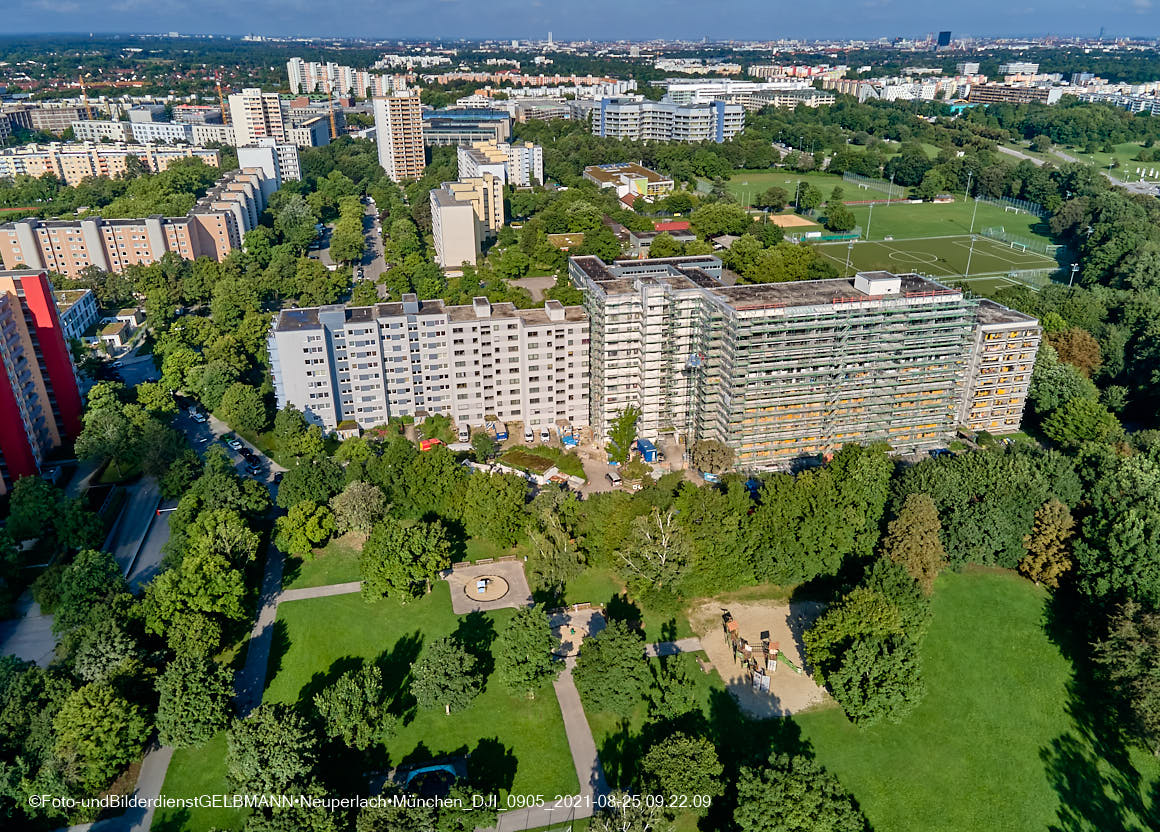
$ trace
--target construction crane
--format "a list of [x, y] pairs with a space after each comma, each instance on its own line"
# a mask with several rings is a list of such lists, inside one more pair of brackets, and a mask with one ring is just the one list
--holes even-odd
[[334, 107], [333, 88], [333, 83], [329, 78], [327, 83], [328, 89], [329, 112], [331, 140], [337, 139], [338, 135], [336, 125], [336, 120]]
[[83, 103], [88, 120], [92, 121], [93, 117], [92, 110], [87, 97], [87, 92], [83, 78], [83, 74], [78, 75], [78, 79], [81, 91], [82, 105]]
[[225, 101], [222, 89], [220, 75], [220, 70], [215, 70], [216, 85], [219, 98], [219, 104], [223, 120], [223, 124], [229, 124], [229, 117], [227, 109], [225, 105]]

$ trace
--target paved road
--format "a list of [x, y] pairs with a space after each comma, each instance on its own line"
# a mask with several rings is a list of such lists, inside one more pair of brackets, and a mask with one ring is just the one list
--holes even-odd
[[172, 508], [176, 503], [171, 501], [172, 505], [165, 502], [159, 506], [160, 513], [156, 513], [149, 527], [132, 568], [127, 577], [132, 591], [136, 592], [141, 590], [158, 574], [163, 556], [162, 548], [168, 540], [170, 535], [169, 526], [170, 512], [163, 509]]
[[1017, 150], [1000, 145], [997, 145], [997, 150], [1002, 153], [1012, 156], [1021, 160], [1026, 160], [1031, 162], [1036, 166], [1043, 166], [1044, 160], [1034, 157]]
[[16, 617], [0, 622], [0, 655], [14, 654], [21, 659], [34, 662], [42, 667], [47, 667], [53, 657], [56, 644], [56, 639], [51, 630], [52, 616], [41, 612], [39, 605], [32, 599], [30, 592], [25, 591], [15, 605]]
[[[355, 280], [357, 280], [357, 267], [363, 267], [365, 280], [377, 281], [386, 270], [383, 250], [382, 233], [377, 208], [373, 203], [364, 203], [363, 225], [365, 250], [362, 260], [356, 266]], [[324, 233], [323, 247], [309, 252], [308, 256], [319, 261], [328, 266], [336, 265], [330, 253], [330, 243], [334, 224], [328, 224]]]
[[127, 493], [126, 501], [119, 517], [105, 543], [106, 550], [112, 553], [123, 575], [127, 576], [133, 571], [137, 558], [161, 500], [158, 484], [152, 477], [141, 479], [126, 489]]

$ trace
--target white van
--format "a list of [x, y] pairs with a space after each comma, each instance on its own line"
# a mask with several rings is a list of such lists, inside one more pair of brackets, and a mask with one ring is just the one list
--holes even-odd
[[622, 483], [622, 479], [619, 474], [614, 471], [606, 474], [606, 478], [613, 488], [618, 488]]

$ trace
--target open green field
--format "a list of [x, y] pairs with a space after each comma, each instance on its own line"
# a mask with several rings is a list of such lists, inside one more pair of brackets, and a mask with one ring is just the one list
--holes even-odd
[[[752, 205], [754, 198], [773, 186], [782, 187], [789, 195], [791, 203], [799, 182], [804, 181], [820, 189], [824, 199], [828, 199], [834, 187], [842, 187], [845, 200], [886, 198], [886, 191], [874, 189], [864, 190], [853, 183], [845, 182], [840, 175], [821, 173], [797, 173], [783, 169], [747, 170], [735, 171], [726, 186], [739, 203], [746, 206]], [[906, 189], [898, 189], [904, 193]]]
[[865, 239], [880, 240], [887, 236], [898, 238], [931, 237], [966, 234], [972, 231], [972, 214], [974, 219], [973, 229], [977, 233], [987, 227], [1002, 227], [1010, 234], [1032, 238], [1050, 244], [1050, 239], [1035, 230], [1041, 221], [1034, 215], [1021, 212], [1008, 211], [1003, 207], [979, 202], [976, 209], [973, 201], [962, 200], [960, 194], [953, 203], [894, 203], [871, 206], [850, 206]]
[[[170, 798], [192, 798], [197, 796], [227, 793], [225, 761], [227, 751], [226, 734], [223, 730], [201, 746], [175, 750], [166, 773], [161, 795]], [[161, 832], [172, 832], [214, 829], [231, 830], [241, 829], [247, 813], [243, 810], [223, 808], [195, 807], [190, 809], [182, 808], [157, 808], [151, 829]]]
[[1077, 670], [1044, 630], [1048, 594], [1013, 573], [973, 570], [963, 574], [944, 574], [935, 586], [933, 621], [922, 650], [927, 697], [902, 724], [857, 729], [834, 707], [795, 718], [817, 756], [856, 797], [876, 832], [1030, 832], [1054, 830], [1156, 830], [1154, 796], [1160, 781], [1160, 761], [1144, 752], [1126, 749], [1100, 729], [1100, 720], [1111, 719], [1105, 703], [1086, 700], [1076, 682]]
[[[409, 666], [427, 642], [456, 632], [465, 642], [487, 645], [515, 612], [504, 609], [486, 615], [457, 617], [451, 611], [448, 584], [440, 580], [428, 596], [404, 605], [388, 600], [368, 604], [358, 594], [288, 602], [279, 605], [265, 701], [298, 702], [311, 700], [315, 692], [338, 675], [367, 661], [377, 661], [384, 670], [384, 683], [388, 690], [403, 690]], [[533, 700], [510, 695], [494, 680], [467, 710], [451, 715], [425, 711], [411, 712], [395, 736], [374, 752], [375, 767], [384, 770], [405, 760], [422, 759], [457, 752], [474, 752], [477, 758], [495, 761], [498, 792], [524, 794], [575, 794], [578, 787], [558, 705], [551, 686], [547, 684]]]
[[309, 560], [290, 555], [286, 555], [283, 575], [283, 590], [296, 589], [356, 581], [360, 579], [359, 560], [363, 540], [361, 536], [349, 534], [331, 540], [323, 548], [316, 550], [314, 558]]
[[1054, 269], [1057, 263], [1047, 256], [1011, 248], [1008, 244], [977, 236], [972, 248], [970, 236], [905, 239], [879, 242], [854, 241], [852, 248], [845, 242], [816, 244], [815, 249], [842, 272], [846, 271], [847, 258], [849, 258], [849, 274], [859, 271], [884, 270], [898, 273], [917, 272], [939, 278], [1003, 274], [1017, 271], [1037, 269]]

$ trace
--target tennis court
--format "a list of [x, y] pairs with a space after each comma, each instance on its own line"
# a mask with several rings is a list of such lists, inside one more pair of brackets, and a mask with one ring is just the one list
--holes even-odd
[[916, 272], [938, 278], [957, 278], [1007, 274], [1013, 272], [1057, 269], [1058, 265], [1054, 259], [1014, 245], [976, 236], [972, 251], [971, 236], [964, 235], [887, 241], [854, 242], [852, 248], [845, 242], [816, 244], [817, 251], [844, 272], [849, 258], [849, 272], [883, 270], [899, 273]]

